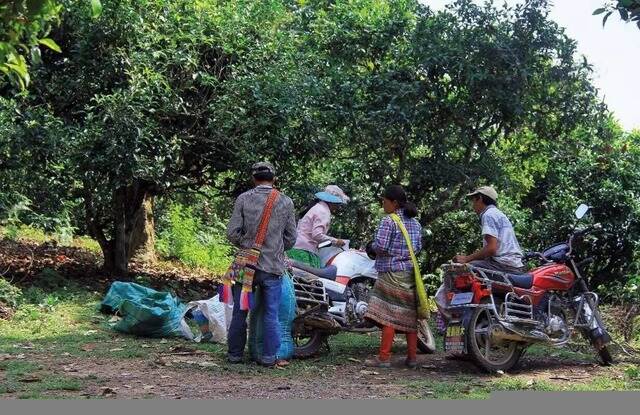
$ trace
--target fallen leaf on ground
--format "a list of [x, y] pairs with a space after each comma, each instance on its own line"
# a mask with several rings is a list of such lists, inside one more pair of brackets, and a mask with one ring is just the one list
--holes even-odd
[[14, 344], [13, 347], [20, 349], [33, 349], [36, 347], [32, 344], [34, 343], [22, 343], [18, 344]]
[[161, 339], [160, 342], [162, 344], [164, 344], [168, 342], [166, 339]]
[[360, 373], [360, 374], [365, 375], [379, 375], [379, 373], [374, 371], [365, 370], [361, 370]]
[[84, 331], [84, 336], [89, 336], [93, 334], [95, 334], [99, 331], [95, 330], [89, 330], [85, 332]]
[[115, 349], [110, 349], [109, 352], [113, 352], [122, 351], [125, 349], [121, 348], [113, 348]]
[[163, 375], [159, 378], [164, 379], [169, 379], [173, 377], [167, 375]]
[[155, 363], [162, 366], [172, 366], [172, 362], [166, 360], [160, 356], [158, 356], [154, 362]]
[[23, 382], [28, 383], [39, 382], [42, 380], [39, 376], [33, 375], [28, 375], [26, 376], [21, 378], [20, 381]]
[[145, 390], [149, 390], [155, 388], [155, 386], [151, 385], [143, 385], [143, 389]]
[[81, 348], [83, 351], [90, 352], [95, 350], [96, 344], [94, 343], [86, 343], [88, 344], [84, 344]]
[[505, 374], [506, 373], [502, 370], [498, 370], [496, 373], [496, 375], [500, 376], [504, 376]]
[[24, 354], [18, 354], [17, 356], [16, 354], [16, 359], [25, 359], [26, 357], [26, 355]]
[[109, 397], [114, 396], [117, 394], [115, 390], [113, 388], [107, 387], [103, 387], [102, 389], [101, 396]]
[[67, 367], [63, 367], [63, 371], [66, 372], [78, 372], [78, 369], [76, 367], [70, 366], [65, 366]]
[[359, 363], [361, 363], [361, 361], [357, 359], [351, 357], [346, 360], [348, 360], [352, 362]]
[[150, 348], [151, 346], [147, 344], [141, 344], [140, 346], [143, 348]]
[[176, 355], [187, 355], [200, 354], [205, 353], [194, 349], [183, 346], [177, 346], [169, 349], [170, 352], [167, 354]]
[[219, 365], [215, 363], [211, 362], [198, 362], [197, 365], [201, 367], [219, 367]]
[[437, 367], [434, 365], [421, 365], [421, 368], [426, 369], [434, 369]]

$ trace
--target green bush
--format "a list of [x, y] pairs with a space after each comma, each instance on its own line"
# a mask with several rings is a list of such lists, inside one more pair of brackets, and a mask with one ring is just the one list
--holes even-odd
[[7, 282], [4, 278], [0, 278], [0, 302], [11, 308], [16, 308], [20, 301], [22, 296], [22, 292], [21, 289], [13, 285], [8, 281]]
[[178, 260], [190, 266], [202, 267], [219, 274], [223, 273], [231, 262], [231, 246], [226, 243], [219, 221], [216, 222], [217, 227], [207, 226], [198, 218], [194, 215], [192, 210], [180, 204], [174, 204], [169, 209], [165, 225], [159, 233], [156, 247], [159, 253], [165, 257]]

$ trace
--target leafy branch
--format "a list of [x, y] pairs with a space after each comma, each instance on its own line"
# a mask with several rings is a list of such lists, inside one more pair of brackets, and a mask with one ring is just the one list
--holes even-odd
[[603, 21], [603, 27], [611, 15], [617, 11], [619, 14], [621, 19], [626, 22], [635, 22], [639, 29], [640, 27], [640, 0], [620, 0], [613, 2], [609, 2], [602, 7], [597, 9], [593, 13], [593, 15], [597, 15], [604, 14]]

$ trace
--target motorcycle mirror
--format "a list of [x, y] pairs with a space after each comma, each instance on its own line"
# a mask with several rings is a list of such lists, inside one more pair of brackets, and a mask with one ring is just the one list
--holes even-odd
[[578, 219], [582, 219], [589, 210], [591, 208], [585, 204], [580, 204], [576, 210], [575, 213], [576, 218]]

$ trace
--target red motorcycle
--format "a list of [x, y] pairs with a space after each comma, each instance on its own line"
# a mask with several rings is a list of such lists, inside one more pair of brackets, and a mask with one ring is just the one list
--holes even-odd
[[[572, 232], [567, 242], [554, 245], [541, 253], [534, 252], [525, 254], [526, 259], [537, 259], [542, 265], [525, 274], [510, 274], [483, 269], [467, 264], [444, 264], [445, 277], [438, 307], [447, 321], [445, 336], [445, 351], [460, 353], [468, 356], [481, 368], [488, 371], [508, 370], [516, 364], [524, 351], [530, 344], [541, 343], [559, 347], [567, 344], [574, 332], [580, 332], [594, 347], [605, 365], [612, 364], [612, 357], [607, 346], [611, 341], [598, 310], [598, 295], [590, 291], [581, 269], [594, 260], [590, 257], [578, 262], [574, 250], [574, 242], [601, 228], [597, 225]], [[589, 209], [587, 205], [581, 205], [576, 211], [576, 218], [581, 219]]]

